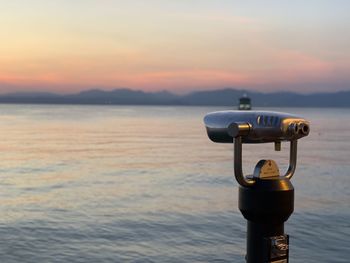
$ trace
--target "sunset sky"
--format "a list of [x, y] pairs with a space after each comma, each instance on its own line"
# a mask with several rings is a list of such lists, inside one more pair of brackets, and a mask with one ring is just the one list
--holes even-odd
[[285, 90], [303, 92], [350, 90], [350, 1], [346, 0], [259, 0], [253, 1], [213, 0], [28, 0], [0, 0], [0, 93], [19, 91], [44, 91], [68, 93], [92, 88], [111, 89], [123, 87], [148, 91], [167, 90], [177, 93], [182, 93], [194, 90], [215, 89], [229, 87], [263, 91]]

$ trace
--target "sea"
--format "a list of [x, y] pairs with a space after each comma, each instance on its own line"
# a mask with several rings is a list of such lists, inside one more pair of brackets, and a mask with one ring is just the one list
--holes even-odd
[[[246, 238], [246, 222], [238, 209], [238, 185], [233, 176], [233, 144], [216, 144], [208, 139], [202, 118], [209, 112], [229, 109], [229, 107], [118, 106], [44, 105], [0, 105], [0, 262], [143, 262], [245, 262]], [[295, 188], [295, 210], [285, 225], [286, 233], [290, 235], [290, 263], [350, 262], [350, 109], [322, 108], [260, 108], [266, 110], [282, 111], [300, 115], [311, 121], [311, 134], [299, 141], [298, 166], [292, 181]], [[289, 143], [282, 143], [282, 152], [275, 152], [273, 144], [243, 145], [244, 174], [251, 174], [260, 159], [275, 159], [283, 173], [288, 167]]]

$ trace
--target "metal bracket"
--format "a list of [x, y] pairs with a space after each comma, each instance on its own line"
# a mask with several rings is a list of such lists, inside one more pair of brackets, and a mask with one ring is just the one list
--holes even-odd
[[235, 177], [238, 183], [242, 186], [246, 186], [246, 187], [254, 185], [255, 181], [255, 180], [250, 179], [246, 178], [243, 174], [242, 167], [242, 137], [240, 136], [234, 138], [234, 171]]
[[[247, 177], [243, 175], [242, 164], [242, 136], [236, 136], [238, 137], [234, 137], [234, 174], [237, 181], [240, 185], [245, 187], [249, 187], [255, 184], [255, 180], [253, 179], [247, 178]], [[294, 174], [296, 168], [297, 160], [297, 140], [293, 140], [291, 141], [290, 142], [290, 148], [289, 167], [285, 175], [286, 178], [291, 179]]]
[[294, 174], [296, 169], [297, 159], [297, 140], [293, 140], [291, 141], [290, 142], [290, 152], [289, 163], [289, 167], [286, 174], [285, 175], [286, 178], [291, 179]]

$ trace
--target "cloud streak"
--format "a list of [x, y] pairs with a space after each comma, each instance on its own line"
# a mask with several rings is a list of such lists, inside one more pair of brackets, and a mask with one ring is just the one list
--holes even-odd
[[[184, 2], [165, 1], [106, 1], [105, 6], [94, 0], [87, 2], [78, 1], [73, 4], [65, 0], [53, 4], [40, 0], [35, 1], [32, 5], [15, 0], [3, 6], [0, 15], [0, 36], [3, 41], [0, 44], [0, 83], [0, 92], [36, 87], [40, 89], [66, 92], [69, 88], [72, 92], [89, 87], [127, 87], [148, 90], [159, 90], [166, 89], [177, 92], [199, 89], [208, 89], [224, 87], [241, 87], [264, 91], [269, 90], [302, 90], [314, 91], [328, 89], [350, 89], [350, 65], [349, 61], [350, 47], [350, 37], [345, 36], [350, 25], [343, 11], [336, 17], [329, 15], [338, 10], [336, 4], [328, 6], [321, 5], [325, 20], [332, 18], [328, 23], [321, 23], [323, 17], [314, 13], [312, 3], [299, 2], [280, 4], [267, 3], [275, 13], [259, 11], [262, 4], [253, 1], [250, 8], [237, 2], [227, 1], [198, 1], [192, 0]], [[301, 6], [304, 8], [302, 13], [295, 13]], [[298, 14], [298, 22], [294, 19]]]

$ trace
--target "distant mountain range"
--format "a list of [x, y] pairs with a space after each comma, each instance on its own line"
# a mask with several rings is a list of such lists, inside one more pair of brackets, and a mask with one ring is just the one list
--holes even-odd
[[110, 91], [106, 91], [97, 89], [85, 91], [79, 93], [62, 95], [53, 93], [39, 92], [15, 93], [0, 95], [0, 103], [39, 104], [72, 104], [121, 105], [197, 105], [234, 106], [238, 104], [238, 100], [243, 94], [247, 94], [252, 100], [253, 106], [288, 107], [350, 107], [350, 91], [327, 93], [302, 94], [290, 92], [276, 92], [268, 93], [254, 92], [245, 90], [228, 88], [224, 89], [207, 91], [198, 91], [183, 95], [177, 95], [166, 91], [158, 92], [150, 92], [138, 91], [127, 89], [117, 89]]

